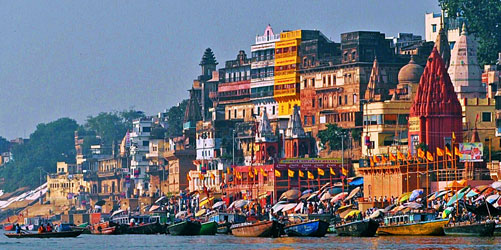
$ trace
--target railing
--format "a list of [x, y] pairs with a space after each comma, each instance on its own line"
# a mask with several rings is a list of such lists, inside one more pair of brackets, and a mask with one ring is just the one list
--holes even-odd
[[274, 94], [273, 90], [269, 91], [264, 91], [253, 93], [252, 92], [250, 97], [253, 98], [270, 97], [272, 97]]
[[294, 88], [292, 88], [290, 89], [274, 90], [274, 96], [278, 97], [283, 96], [287, 96], [296, 95], [296, 89]]
[[256, 36], [256, 43], [260, 43], [267, 42], [276, 41], [280, 39], [280, 34], [273, 34], [275, 35], [265, 36], [267, 35], [260, 36]]

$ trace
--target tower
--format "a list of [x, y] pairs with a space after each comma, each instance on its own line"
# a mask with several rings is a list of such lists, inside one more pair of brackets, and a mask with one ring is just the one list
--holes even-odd
[[302, 126], [301, 120], [299, 112], [299, 106], [295, 105], [293, 108], [293, 112], [289, 119], [287, 128], [285, 132], [285, 158], [295, 158], [304, 157], [307, 155], [311, 155], [311, 147], [310, 138], [305, 132]]

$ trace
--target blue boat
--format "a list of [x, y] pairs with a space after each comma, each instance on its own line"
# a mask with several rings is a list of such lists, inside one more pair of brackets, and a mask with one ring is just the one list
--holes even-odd
[[289, 225], [284, 228], [285, 233], [289, 236], [304, 237], [322, 237], [326, 234], [329, 227], [329, 223], [326, 222], [321, 220], [313, 220], [311, 221], [303, 222], [296, 224]]

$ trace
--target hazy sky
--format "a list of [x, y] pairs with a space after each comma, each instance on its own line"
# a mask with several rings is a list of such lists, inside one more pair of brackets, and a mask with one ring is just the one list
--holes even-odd
[[188, 97], [187, 90], [200, 72], [199, 63], [205, 47], [212, 47], [220, 66], [227, 60], [236, 58], [237, 50], [244, 49], [248, 55], [256, 35], [262, 33], [267, 24], [271, 24], [275, 31], [301, 29], [317, 29], [338, 43], [341, 33], [359, 30], [383, 31], [387, 36], [394, 36], [399, 32], [411, 32], [424, 35], [424, 16], [426, 12], [439, 11], [437, 0], [373, 0], [287, 1], [116, 1], [19, 1], [0, 0], [0, 135], [9, 139], [22, 136], [27, 137], [34, 131], [38, 123], [49, 122], [61, 117], [72, 117], [82, 124], [88, 115], [94, 115], [102, 111], [122, 110], [131, 107], [153, 114], [163, 110]]

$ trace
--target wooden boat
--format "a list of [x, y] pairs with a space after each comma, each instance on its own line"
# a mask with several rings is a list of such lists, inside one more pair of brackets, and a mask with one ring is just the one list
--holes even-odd
[[489, 222], [473, 223], [467, 222], [451, 223], [444, 226], [444, 233], [449, 236], [493, 236], [496, 224], [493, 220]]
[[13, 233], [5, 233], [5, 235], [9, 238], [56, 238], [71, 237], [75, 237], [79, 236], [82, 232], [83, 231], [67, 231], [65, 232], [55, 232], [35, 233], [19, 233], [21, 234]]
[[219, 212], [213, 214], [209, 217], [209, 221], [214, 221], [218, 223], [217, 232], [219, 234], [226, 234], [231, 233], [230, 227], [234, 224], [237, 224], [246, 222], [247, 218], [246, 216], [238, 214], [226, 213]]
[[119, 225], [115, 223], [111, 222], [103, 222], [96, 224], [92, 225], [91, 229], [91, 234], [108, 234], [106, 235], [113, 234], [122, 234], [126, 233], [127, 229], [127, 226], [123, 225]]
[[321, 220], [311, 220], [313, 221], [308, 221], [290, 225], [284, 227], [285, 234], [289, 236], [304, 237], [322, 237], [326, 234], [329, 227], [329, 223], [326, 222]]
[[227, 234], [231, 233], [230, 226], [231, 228], [232, 223], [226, 222], [222, 222], [224, 223], [219, 223], [217, 227], [217, 234]]
[[176, 223], [167, 227], [168, 230], [171, 235], [188, 235], [186, 236], [193, 235], [199, 235], [201, 226], [200, 222], [196, 221], [181, 221], [183, 222]]
[[85, 223], [75, 226], [70, 226], [70, 228], [74, 231], [82, 231], [82, 234], [91, 234], [91, 229], [92, 227], [88, 224], [90, 223]]
[[431, 213], [413, 213], [409, 214], [400, 215], [392, 216], [388, 216], [384, 218], [384, 224], [379, 226], [377, 230], [377, 235], [444, 235], [443, 227], [449, 222], [449, 219], [435, 219], [435, 215]]
[[366, 219], [368, 220], [363, 220], [351, 222], [343, 224], [336, 225], [335, 227], [336, 231], [339, 236], [344, 236], [365, 237], [371, 237], [375, 235], [377, 230], [378, 230], [379, 224], [378, 222], [372, 219]]
[[501, 224], [497, 224], [495, 225], [494, 236], [501, 236]]
[[129, 226], [126, 230], [127, 235], [128, 234], [154, 234], [163, 233], [165, 232], [165, 228], [159, 223], [148, 223], [146, 224], [142, 224], [133, 226]]
[[218, 227], [218, 223], [213, 221], [211, 221], [207, 222], [201, 223], [201, 227], [200, 230], [199, 235], [215, 235], [217, 232]]
[[233, 235], [240, 237], [279, 237], [281, 233], [281, 228], [280, 224], [276, 221], [261, 221], [254, 223], [243, 223], [234, 225], [230, 228]]

